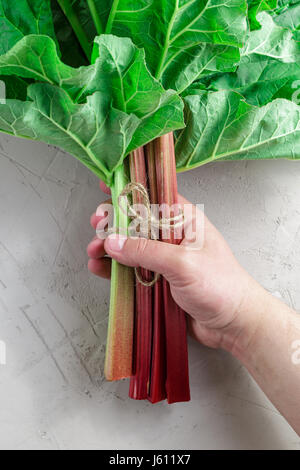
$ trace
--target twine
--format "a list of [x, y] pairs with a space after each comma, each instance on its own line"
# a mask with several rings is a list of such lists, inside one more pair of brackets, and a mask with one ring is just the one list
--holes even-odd
[[[170, 228], [174, 229], [178, 227], [182, 227], [184, 220], [182, 211], [180, 211], [180, 214], [174, 217], [170, 218], [165, 218], [157, 219], [152, 215], [151, 208], [150, 200], [146, 188], [140, 183], [134, 183], [130, 182], [132, 183], [127, 184], [123, 190], [120, 194], [118, 200], [119, 207], [122, 212], [126, 215], [141, 222], [145, 220], [142, 216], [138, 214], [130, 204], [128, 199], [128, 195], [134, 191], [138, 192], [142, 195], [143, 203], [146, 208], [149, 228], [148, 237], [151, 233], [151, 227], [157, 228], [161, 230]], [[126, 204], [126, 211], [122, 205], [122, 198], [125, 198]], [[169, 225], [173, 222], [172, 226]]]
[[[147, 234], [147, 238], [151, 238], [152, 234], [155, 240], [160, 239], [156, 236], [156, 232], [153, 234], [151, 228], [153, 227], [160, 230], [167, 229], [175, 229], [184, 225], [184, 216], [181, 210], [179, 215], [169, 218], [164, 218], [158, 219], [154, 217], [151, 211], [151, 205], [148, 193], [145, 187], [140, 183], [129, 182], [125, 187], [120, 194], [118, 198], [118, 204], [121, 211], [127, 216], [140, 222], [141, 223], [145, 221], [145, 218], [138, 213], [136, 211], [130, 203], [128, 197], [134, 190], [141, 194], [143, 203], [147, 211], [148, 229]], [[160, 278], [160, 273], [154, 273], [153, 279], [149, 281], [144, 280], [139, 268], [135, 268], [135, 274], [136, 278], [140, 284], [146, 287], [153, 287]], [[120, 228], [111, 228], [113, 229], [108, 229], [106, 233], [122, 233], [127, 235], [127, 230]], [[122, 202], [124, 199], [126, 203], [126, 207], [123, 207]]]

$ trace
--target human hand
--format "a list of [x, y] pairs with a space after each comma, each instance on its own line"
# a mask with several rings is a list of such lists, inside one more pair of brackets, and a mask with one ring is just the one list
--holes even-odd
[[[210, 347], [217, 348], [221, 347], [231, 351], [236, 343], [246, 330], [248, 335], [255, 330], [256, 320], [254, 312], [260, 310], [255, 308], [255, 302], [262, 302], [267, 294], [248, 274], [239, 264], [222, 236], [206, 217], [197, 217], [197, 208], [193, 205], [191, 224], [192, 220], [204, 220], [204, 237], [197, 242], [184, 238], [179, 245], [173, 245], [158, 241], [141, 238], [135, 239], [117, 235], [109, 236], [106, 240], [94, 239], [88, 247], [87, 251], [90, 258], [89, 269], [95, 274], [105, 278], [109, 278], [111, 261], [106, 254], [123, 264], [134, 267], [142, 267], [161, 274], [169, 281], [173, 298], [180, 307], [188, 313], [188, 325], [191, 335], [200, 342]], [[95, 229], [102, 218], [94, 214], [91, 219], [92, 225]], [[183, 205], [191, 203], [179, 195], [179, 203]]]

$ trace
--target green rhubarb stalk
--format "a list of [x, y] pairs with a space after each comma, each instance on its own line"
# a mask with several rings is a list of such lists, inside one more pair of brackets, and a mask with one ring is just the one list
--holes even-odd
[[[112, 259], [111, 286], [111, 294], [108, 333], [106, 350], [105, 373], [106, 378], [111, 381], [118, 380], [132, 376], [132, 362], [133, 340], [134, 318], [134, 278], [133, 269], [122, 265]], [[128, 229], [128, 217], [119, 209], [118, 198], [127, 182], [124, 165], [115, 170], [114, 183], [111, 188], [112, 198], [115, 214], [115, 219], [114, 223], [116, 232]]]
[[71, 0], [58, 0], [58, 3], [69, 22], [88, 60], [90, 61], [92, 52], [92, 45], [89, 40], [74, 9]]
[[88, 6], [94, 23], [96, 28], [97, 34], [99, 35], [103, 33], [103, 27], [98, 13], [97, 10], [94, 0], [87, 0]]

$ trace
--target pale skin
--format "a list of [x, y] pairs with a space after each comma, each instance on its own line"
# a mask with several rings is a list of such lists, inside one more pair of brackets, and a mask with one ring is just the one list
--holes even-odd
[[[197, 341], [211, 348], [221, 348], [231, 353], [245, 366], [264, 392], [300, 436], [300, 315], [266, 291], [240, 266], [223, 237], [206, 217], [204, 224], [204, 242], [198, 247], [191, 241], [184, 239], [180, 245], [176, 246], [152, 240], [126, 238], [122, 236], [112, 235], [105, 240], [94, 239], [88, 247], [87, 251], [90, 258], [89, 269], [94, 274], [108, 279], [110, 275], [111, 257], [123, 264], [135, 267], [139, 266], [161, 274], [169, 281], [174, 299], [188, 313], [188, 325], [190, 333]], [[92, 226], [96, 228], [101, 219], [94, 214], [91, 219]], [[181, 205], [189, 202], [180, 196]], [[107, 189], [101, 183], [101, 188], [107, 193]]]

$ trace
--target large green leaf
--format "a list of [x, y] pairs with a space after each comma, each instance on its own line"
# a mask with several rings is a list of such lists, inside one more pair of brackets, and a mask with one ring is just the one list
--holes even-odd
[[[42, 81], [60, 86], [63, 86], [65, 80], [78, 76], [79, 71], [62, 63], [58, 55], [57, 48], [55, 42], [47, 36], [35, 35], [28, 35], [22, 39], [12, 48], [6, 54], [0, 55], [0, 75], [16, 75], [23, 78], [31, 78], [37, 81]], [[77, 88], [74, 93], [79, 91]]]
[[72, 99], [83, 101], [90, 95], [99, 91], [107, 96], [115, 108], [128, 114], [135, 114], [140, 120], [140, 124], [134, 135], [130, 149], [142, 145], [165, 133], [183, 127], [183, 103], [174, 91], [165, 91], [157, 80], [153, 78], [146, 67], [144, 51], [136, 47], [129, 38], [121, 39], [111, 35], [103, 35], [95, 39], [94, 59], [96, 63], [76, 69], [63, 64], [57, 54], [56, 46], [53, 40], [46, 36], [31, 35], [24, 38], [18, 43], [6, 54], [0, 57], [0, 74], [5, 75], [14, 74], [24, 78], [29, 78], [59, 86], [68, 92]]
[[30, 34], [45, 34], [55, 39], [55, 36], [50, 5], [50, 0], [19, 0], [15, 1], [9, 0], [0, 0], [0, 55], [6, 52], [10, 49], [23, 37]]
[[268, 11], [273, 10], [276, 8], [277, 4], [277, 0], [248, 0], [248, 14], [250, 25], [252, 30], [259, 29], [260, 27], [260, 23], [257, 19], [257, 15], [263, 11]]
[[289, 101], [282, 99], [276, 100], [261, 108], [244, 103], [239, 94], [228, 91], [212, 92], [194, 91], [194, 94], [185, 98], [187, 127], [182, 131], [177, 133], [176, 150], [177, 167], [178, 171], [185, 171], [207, 163], [222, 159], [231, 160], [256, 159], [274, 159], [279, 158], [300, 159], [300, 107]]
[[[237, 59], [237, 52], [232, 48], [242, 46], [245, 38], [246, 28], [246, 11], [247, 3], [243, 0], [187, 0], [170, 0], [166, 1], [156, 0], [115, 0], [112, 5], [111, 12], [108, 20], [107, 31], [124, 37], [128, 36], [132, 38], [135, 44], [144, 48], [146, 52], [146, 60], [152, 74], [162, 81], [163, 85], [167, 88], [171, 86], [182, 91], [201, 75], [204, 70], [223, 70], [227, 68], [232, 69]], [[206, 48], [202, 43], [213, 44], [217, 46], [215, 50], [208, 46]]]
[[191, 50], [183, 51], [178, 59], [171, 62], [164, 72], [162, 79], [164, 86], [177, 90], [180, 95], [195, 81], [217, 72], [223, 73], [228, 72], [235, 72], [236, 66], [240, 59], [239, 49], [229, 46], [224, 46], [206, 43], [201, 43]]
[[271, 59], [265, 59], [257, 55], [251, 56], [242, 58], [239, 68], [236, 74], [232, 74], [221, 77], [211, 84], [213, 89], [220, 90], [232, 90], [241, 93], [245, 98], [248, 103], [259, 106], [266, 104], [277, 97], [280, 97], [292, 100], [295, 92], [295, 84], [300, 78], [300, 63], [287, 64]]
[[173, 90], [165, 91], [159, 82], [152, 77], [146, 66], [144, 50], [137, 48], [129, 38], [117, 38], [111, 35], [103, 35], [95, 40], [94, 56], [96, 72], [85, 86], [84, 91], [85, 95], [99, 90], [112, 96], [113, 105], [127, 113], [134, 113], [141, 121], [139, 128], [134, 135], [130, 150], [146, 143], [173, 130], [184, 127], [183, 114], [183, 102]]
[[29, 87], [29, 97], [32, 101], [23, 102], [14, 100], [7, 100], [6, 104], [0, 105], [0, 131], [27, 138], [44, 141], [49, 144], [55, 145], [75, 156], [110, 185], [114, 169], [120, 165], [125, 156], [133, 134], [139, 123], [138, 117], [132, 115], [128, 115], [112, 108], [110, 103], [106, 96], [98, 92], [89, 97], [86, 104], [75, 104], [66, 92], [55, 86], [44, 84], [34, 84]]
[[[90, 42], [99, 31], [113, 32], [122, 37], [129, 36], [135, 43], [146, 50], [147, 63], [152, 73], [158, 77], [165, 88], [175, 89], [181, 93], [194, 81], [206, 75], [217, 71], [228, 72], [235, 70], [235, 65], [239, 60], [239, 52], [237, 47], [241, 45], [245, 37], [246, 27], [246, 1], [228, 0], [225, 5], [221, 0], [172, 0], [164, 3], [159, 0], [139, 0], [135, 2], [128, 0], [66, 0], [66, 3], [71, 3], [73, 9], [85, 31]], [[71, 36], [76, 48], [78, 43], [68, 22], [57, 5], [56, 0], [52, 0], [52, 7], [54, 14], [56, 29], [66, 63], [72, 64], [74, 55], [69, 47], [64, 46], [70, 42]], [[93, 23], [93, 14], [96, 19]]]
[[250, 104], [259, 105], [263, 105], [277, 97], [283, 97], [288, 99], [292, 99], [295, 92], [294, 85], [296, 81], [300, 79], [300, 44], [293, 39], [290, 31], [276, 24], [271, 17], [266, 13], [261, 13], [258, 17], [262, 26], [261, 30], [251, 32], [246, 46], [241, 52], [241, 60], [237, 72], [221, 76], [212, 83], [212, 88], [219, 90], [224, 89], [229, 89], [237, 91], [243, 95]]
[[[4, 84], [5, 96], [1, 97], [1, 98], [10, 99], [16, 99], [25, 101], [27, 96], [27, 89], [30, 83], [29, 81], [16, 76], [1, 76], [0, 81]], [[1, 88], [3, 89], [3, 84]]]
[[295, 0], [290, 2], [286, 2], [286, 5], [282, 7], [275, 11], [274, 19], [276, 23], [292, 31], [295, 40], [300, 41], [300, 0]]
[[146, 66], [144, 50], [136, 47], [129, 38], [117, 38], [111, 35], [102, 35], [95, 39], [94, 52], [93, 56], [95, 73], [88, 72], [89, 77], [88, 81], [84, 84], [84, 93], [89, 94], [95, 91], [102, 91], [110, 94], [113, 98], [113, 105], [125, 112], [134, 113], [140, 117], [155, 111], [161, 99], [163, 89], [160, 83], [152, 77]]
[[[25, 36], [29, 34], [45, 34], [55, 39], [55, 36], [50, 5], [50, 0], [19, 0], [15, 2], [11, 0], [0, 0], [0, 55], [8, 51], [20, 40]], [[25, 99], [27, 91], [28, 82], [13, 76], [9, 79], [2, 76], [0, 71], [0, 78], [6, 85], [6, 97], [10, 98]]]
[[[121, 39], [111, 35], [103, 35], [96, 39], [94, 55], [96, 63], [76, 69], [63, 64], [57, 54], [56, 46], [53, 40], [47, 36], [29, 35], [16, 44], [10, 51], [0, 57], [0, 74], [9, 76], [13, 74], [23, 79], [32, 79], [45, 83], [29, 87], [29, 98], [40, 104], [52, 103], [56, 110], [52, 125], [60, 120], [73, 122], [81, 120], [81, 130], [86, 133], [87, 138], [95, 132], [93, 123], [96, 117], [101, 124], [101, 116], [96, 114], [101, 111], [102, 102], [113, 108], [109, 113], [111, 126], [105, 125], [105, 146], [110, 139], [115, 141], [116, 129], [120, 126], [124, 140], [117, 147], [102, 153], [100, 143], [96, 144], [101, 154], [90, 158], [90, 164], [96, 164], [94, 159], [103, 158], [107, 165], [103, 178], [109, 183], [116, 165], [120, 163], [128, 152], [166, 133], [183, 127], [183, 102], [174, 91], [165, 91], [157, 80], [152, 77], [145, 64], [144, 51], [136, 47], [130, 39]], [[30, 131], [29, 134], [19, 133], [19, 127], [12, 129], [2, 125], [1, 130], [31, 138], [32, 131], [37, 132], [37, 139], [57, 145], [72, 153], [79, 158], [84, 158], [70, 139], [64, 134], [53, 133], [51, 126], [37, 125], [37, 118], [31, 106], [28, 112], [28, 103], [25, 103], [26, 116], [16, 119], [23, 130], [26, 124]], [[7, 112], [13, 116], [16, 108], [22, 110], [22, 104], [8, 101], [7, 107], [0, 107], [0, 120], [7, 123]], [[127, 126], [128, 122], [133, 122], [134, 126]], [[92, 122], [87, 118], [90, 111]], [[84, 118], [86, 118], [86, 125], [82, 125]], [[44, 92], [45, 102], [41, 101]], [[43, 107], [39, 105], [39, 111]], [[99, 111], [95, 108], [99, 105]], [[46, 88], [46, 84], [51, 88]]]
[[299, 45], [293, 39], [290, 31], [276, 24], [273, 19], [272, 16], [264, 12], [258, 15], [258, 18], [262, 26], [260, 30], [251, 32], [242, 53], [244, 55], [257, 54], [261, 54], [287, 63], [291, 62], [295, 62], [295, 58], [299, 60]]
[[6, 100], [6, 104], [0, 104], [0, 131], [20, 137], [32, 139], [36, 139], [36, 134], [33, 128], [25, 122], [25, 117], [27, 113], [32, 105], [28, 102], [24, 102], [17, 100]]

